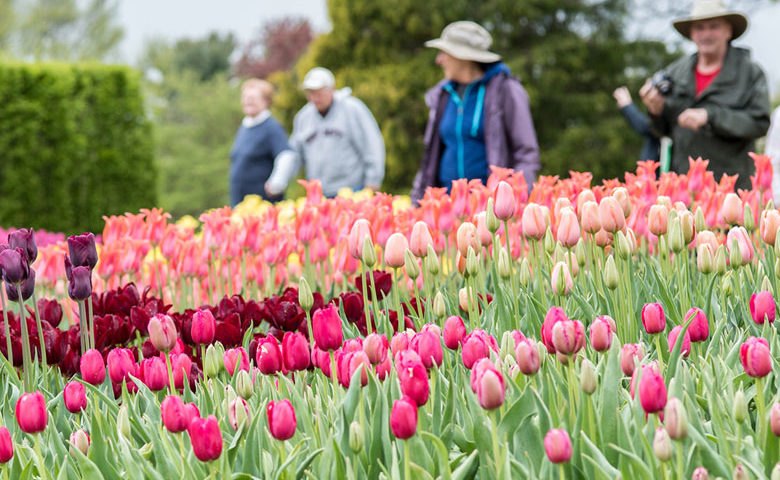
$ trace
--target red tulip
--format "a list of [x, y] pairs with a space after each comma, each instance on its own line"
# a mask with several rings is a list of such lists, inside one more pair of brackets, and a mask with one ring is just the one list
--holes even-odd
[[614, 322], [609, 316], [604, 315], [596, 318], [590, 327], [590, 338], [592, 347], [597, 351], [605, 351], [609, 350], [611, 346], [613, 333], [615, 333], [614, 326], [613, 328]]
[[152, 391], [159, 391], [165, 389], [169, 383], [169, 378], [167, 368], [164, 360], [159, 357], [152, 357], [144, 359], [141, 363], [140, 374], [143, 383]]
[[642, 308], [641, 317], [642, 324], [648, 334], [653, 334], [661, 332], [666, 328], [666, 320], [663, 308], [659, 303], [648, 303]]
[[114, 384], [120, 384], [125, 380], [130, 381], [130, 375], [136, 375], [137, 371], [137, 366], [135, 359], [131, 350], [126, 348], [114, 348], [109, 353], [107, 359], [109, 377]]
[[[671, 330], [668, 335], [668, 346], [669, 352], [672, 352], [682, 329], [684, 326], [678, 325]], [[688, 356], [691, 350], [691, 341], [690, 336], [687, 329], [683, 337], [681, 348], [681, 352], [684, 357]]]
[[249, 371], [249, 361], [248, 354], [243, 347], [228, 349], [223, 355], [223, 363], [230, 377], [234, 374], [236, 367], [240, 370]]
[[373, 333], [368, 335], [363, 342], [363, 351], [367, 354], [368, 358], [372, 365], [376, 365], [382, 363], [387, 357], [389, 346], [387, 338], [384, 334], [379, 334]]
[[63, 393], [64, 402], [67, 410], [72, 413], [78, 413], [86, 408], [87, 402], [85, 386], [81, 383], [76, 381], [71, 381], [66, 384]]
[[340, 347], [343, 341], [342, 322], [337, 308], [332, 303], [329, 306], [318, 310], [313, 314], [312, 321], [313, 337], [317, 346], [323, 350], [331, 351]]
[[776, 316], [776, 305], [772, 293], [764, 290], [757, 293], [752, 294], [749, 305], [751, 316], [754, 322], [761, 325], [766, 321], [773, 323]]
[[642, 373], [639, 385], [639, 393], [641, 406], [647, 414], [655, 413], [662, 411], [666, 404], [667, 398], [667, 392], [663, 378], [655, 365], [644, 365], [642, 368]]
[[15, 413], [20, 430], [26, 433], [34, 434], [43, 431], [47, 425], [47, 413], [45, 399], [39, 390], [35, 392], [22, 394], [17, 401]]
[[270, 401], [267, 407], [267, 416], [269, 429], [273, 437], [278, 440], [283, 441], [292, 437], [295, 432], [297, 424], [294, 408], [288, 399], [284, 399], [280, 401]]
[[419, 357], [415, 358], [410, 355], [403, 355], [395, 362], [402, 394], [406, 395], [414, 401], [417, 406], [422, 406], [427, 402], [430, 392], [430, 385], [426, 370]]
[[555, 353], [555, 349], [552, 338], [553, 327], [557, 322], [568, 319], [568, 318], [561, 307], [553, 306], [548, 311], [545, 316], [545, 318], [541, 328], [541, 336], [543, 344], [545, 345], [549, 353]]
[[191, 337], [193, 342], [197, 344], [210, 344], [214, 341], [216, 326], [216, 321], [210, 310], [206, 309], [200, 309], [192, 314]]
[[553, 344], [555, 348], [556, 352], [566, 355], [576, 354], [584, 345], [585, 337], [583, 324], [577, 320], [570, 320], [566, 319], [558, 322], [554, 325], [552, 335]]
[[209, 415], [207, 419], [197, 418], [193, 419], [187, 428], [195, 456], [201, 461], [204, 462], [215, 460], [220, 457], [223, 445], [223, 441], [221, 431], [217, 420], [213, 415]]
[[414, 335], [410, 344], [411, 349], [417, 352], [426, 368], [430, 369], [435, 364], [441, 366], [443, 359], [443, 353], [441, 345], [440, 337], [429, 331], [423, 331]]
[[178, 433], [186, 430], [190, 422], [193, 418], [191, 412], [188, 412], [182, 399], [177, 395], [170, 395], [161, 402], [161, 419], [164, 426], [172, 433]]
[[417, 406], [413, 400], [407, 396], [401, 397], [401, 399], [394, 401], [390, 417], [390, 425], [392, 433], [396, 438], [405, 439], [411, 438], [415, 434], [417, 426]]
[[465, 325], [462, 318], [458, 316], [451, 316], [446, 319], [442, 333], [443, 339], [446, 347], [455, 351], [460, 346], [461, 342], [467, 333]]
[[6, 427], [0, 425], [0, 463], [4, 464], [10, 461], [13, 457], [14, 453], [13, 446], [13, 442], [10, 433]]
[[691, 342], [698, 342], [705, 341], [709, 335], [709, 325], [708, 320], [705, 314], [701, 309], [695, 307], [691, 307], [684, 318], [693, 318], [687, 330], [690, 337]]
[[760, 378], [766, 376], [772, 369], [772, 361], [767, 340], [763, 338], [759, 338], [751, 336], [748, 340], [743, 343], [740, 348], [740, 359], [745, 372], [750, 376], [756, 378]]
[[290, 371], [298, 371], [307, 369], [310, 363], [310, 353], [308, 341], [305, 336], [297, 332], [286, 332], [283, 338], [282, 345], [282, 353], [283, 363], [286, 369]]
[[93, 385], [98, 385], [104, 382], [106, 375], [106, 367], [102, 355], [96, 349], [88, 349], [80, 360], [80, 372], [83, 380]]
[[274, 374], [282, 370], [282, 354], [278, 342], [274, 336], [268, 336], [258, 340], [257, 348], [255, 357], [257, 366], [261, 373], [268, 375]]
[[570, 438], [567, 432], [561, 429], [551, 429], [546, 434], [543, 442], [546, 454], [549, 460], [553, 463], [559, 464], [568, 462], [572, 455], [572, 447]]
[[476, 363], [480, 359], [488, 357], [490, 348], [486, 333], [481, 330], [475, 330], [475, 331], [465, 336], [462, 343], [462, 359], [464, 364], [467, 369], [471, 369]]
[[[186, 377], [189, 382], [192, 370], [192, 365], [193, 363], [191, 359], [187, 354], [183, 353], [176, 354], [170, 353], [172, 370], [174, 379], [174, 387], [179, 390], [184, 389], [184, 378]], [[248, 359], [246, 361], [248, 365]]]

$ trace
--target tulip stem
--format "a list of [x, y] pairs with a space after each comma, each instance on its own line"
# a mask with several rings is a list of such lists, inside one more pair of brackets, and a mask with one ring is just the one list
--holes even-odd
[[95, 343], [94, 324], [93, 313], [92, 298], [90, 293], [90, 297], [84, 300], [86, 306], [87, 314], [88, 331], [87, 334], [90, 348], [96, 348]]
[[370, 335], [373, 331], [370, 317], [371, 317], [368, 305], [367, 284], [365, 270], [365, 265], [361, 260], [360, 265], [360, 270], [362, 286], [362, 293], [364, 304], [364, 312], [366, 320], [367, 331]]
[[765, 410], [765, 404], [763, 384], [763, 378], [759, 377], [755, 381], [756, 391], [755, 399], [757, 408], [756, 425], [756, 445], [763, 450], [765, 441], [763, 432], [766, 419]]
[[47, 360], [47, 356], [45, 347], [44, 336], [39, 311], [37, 305], [37, 301], [34, 289], [33, 292], [32, 297], [35, 316], [37, 329], [38, 329], [38, 334], [41, 353], [41, 358], [43, 367], [45, 368], [48, 363]]
[[17, 283], [15, 286], [17, 290], [20, 317], [19, 317], [22, 333], [22, 335], [23, 369], [24, 367], [23, 377], [24, 391], [28, 393], [32, 391], [32, 383], [31, 379], [32, 371], [32, 365], [30, 349], [29, 336], [26, 318], [24, 311], [21, 288], [21, 283]]
[[89, 345], [87, 339], [88, 327], [86, 324], [84, 308], [85, 310], [85, 304], [84, 300], [78, 300], [79, 314], [79, 326], [81, 346], [81, 351], [82, 357], [89, 348]]
[[[3, 318], [4, 322], [6, 342], [7, 349], [6, 352], [6, 356], [13, 367], [13, 363], [14, 365], [13, 351], [10, 328], [8, 321], [7, 307], [6, 303], [5, 292], [5, 288], [3, 288], [3, 281], [0, 277], [0, 298], [2, 301]], [[7, 476], [7, 469], [6, 474]]]
[[680, 479], [684, 478], [684, 470], [683, 461], [684, 459], [682, 442], [678, 441], [677, 444], [677, 478]]
[[[369, 277], [371, 286], [371, 291], [372, 309], [374, 313], [374, 326], [378, 333], [378, 326], [380, 323], [380, 313], [379, 304], [374, 276], [372, 271], [369, 269], [367, 273]], [[389, 331], [388, 335], [392, 334]]]
[[663, 352], [661, 348], [660, 337], [660, 333], [659, 335], [658, 333], [654, 335], [654, 341], [655, 343], [660, 370], [663, 371], [664, 369]]
[[34, 448], [36, 455], [36, 461], [41, 479], [46, 479], [50, 478], [49, 472], [45, 467], [44, 461], [40, 446], [40, 434], [34, 434]]
[[411, 479], [410, 470], [409, 447], [407, 438], [403, 440], [404, 448], [404, 479], [407, 480]]
[[493, 446], [493, 453], [496, 469], [496, 474], [495, 478], [497, 479], [501, 478], [501, 470], [503, 463], [503, 459], [499, 448], [498, 433], [498, 425], [499, 421], [498, 416], [499, 414], [497, 409], [492, 412], [488, 413], [491, 425]]
[[[406, 329], [401, 327], [404, 326], [405, 328], [405, 318], [400, 298], [399, 287], [397, 279], [398, 279], [398, 268], [394, 266], [393, 271], [393, 291], [394, 299], [396, 304], [397, 312], [397, 323], [398, 327], [397, 330], [401, 331]], [[391, 335], [395, 332], [390, 331], [387, 335]]]
[[339, 393], [339, 388], [338, 377], [337, 366], [335, 358], [335, 354], [332, 349], [329, 353], [331, 369], [331, 378], [333, 386], [334, 394], [334, 400], [338, 401]]
[[561, 480], [565, 480], [564, 464], [560, 462], [559, 467], [559, 479]]
[[313, 328], [311, 316], [309, 309], [304, 309], [305, 311], [307, 322], [309, 341], [310, 349], [314, 350], [313, 349], [315, 345], [313, 337]]
[[168, 372], [169, 382], [169, 389], [172, 395], [176, 395], [175, 384], [171, 361], [169, 352], [164, 352], [166, 363], [166, 367]]

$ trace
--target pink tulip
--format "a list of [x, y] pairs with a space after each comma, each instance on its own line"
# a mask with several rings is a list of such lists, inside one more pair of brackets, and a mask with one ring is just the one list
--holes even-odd
[[382, 363], [386, 359], [389, 348], [389, 344], [386, 336], [382, 334], [373, 333], [368, 335], [363, 342], [363, 350], [367, 355], [369, 360], [372, 365], [376, 365]]
[[780, 402], [775, 402], [771, 408], [770, 413], [770, 424], [771, 430], [776, 437], [780, 437]]
[[210, 415], [206, 418], [194, 418], [187, 427], [188, 432], [195, 456], [202, 462], [206, 462], [218, 459], [222, 452], [223, 444], [223, 440], [220, 427], [215, 416]]
[[353, 338], [345, 341], [342, 347], [342, 351], [345, 353], [356, 352], [363, 350], [363, 341], [359, 338]]
[[261, 373], [268, 375], [274, 374], [282, 370], [282, 354], [278, 342], [275, 337], [270, 335], [258, 340], [257, 348], [255, 357], [257, 366]]
[[489, 342], [487, 338], [487, 334], [483, 331], [479, 330], [480, 331], [475, 330], [475, 331], [465, 336], [462, 345], [462, 358], [464, 365], [467, 369], [471, 369], [478, 360], [488, 357], [490, 348]]
[[396, 438], [403, 439], [411, 438], [415, 434], [417, 426], [417, 406], [411, 398], [405, 396], [400, 399], [394, 401], [390, 417], [390, 425], [392, 433]]
[[624, 344], [621, 350], [621, 368], [625, 376], [631, 376], [634, 374], [635, 366], [635, 361], [641, 361], [645, 354], [643, 346], [640, 344]]
[[149, 321], [148, 325], [149, 337], [154, 347], [161, 352], [168, 352], [176, 346], [176, 341], [178, 337], [177, 330], [172, 318], [165, 314], [155, 314]]
[[86, 408], [87, 402], [85, 386], [81, 383], [76, 381], [71, 381], [66, 384], [63, 393], [64, 402], [67, 410], [72, 413], [78, 413]]
[[740, 348], [740, 359], [744, 370], [750, 377], [759, 378], [766, 376], [772, 369], [772, 361], [767, 340], [763, 338], [759, 338], [751, 336], [748, 340], [743, 343]]
[[641, 406], [647, 414], [656, 413], [663, 410], [667, 401], [667, 392], [663, 378], [655, 365], [643, 365], [641, 377], [639, 384], [639, 393]]
[[576, 354], [584, 345], [585, 337], [583, 324], [577, 320], [567, 320], [558, 321], [554, 326], [552, 337], [556, 352], [566, 355]]
[[312, 318], [313, 337], [316, 344], [323, 350], [334, 350], [340, 347], [343, 341], [342, 322], [338, 309], [332, 304], [328, 306], [320, 309], [315, 312]]
[[612, 233], [622, 230], [625, 226], [625, 216], [622, 208], [616, 199], [610, 195], [601, 199], [599, 206], [599, 217], [602, 228], [606, 231]]
[[194, 343], [199, 344], [211, 344], [215, 338], [216, 321], [211, 311], [207, 309], [199, 309], [192, 314], [191, 337]]
[[611, 346], [613, 333], [615, 333], [613, 329], [614, 320], [605, 315], [596, 318], [590, 327], [590, 338], [592, 347], [597, 351], [605, 351], [609, 350]]
[[93, 385], [98, 385], [102, 384], [106, 376], [106, 366], [103, 358], [99, 351], [89, 348], [81, 358], [80, 363], [80, 372], [83, 380]]
[[766, 244], [774, 246], [775, 244], [777, 231], [780, 226], [780, 212], [776, 209], [767, 209], [762, 211], [760, 218], [759, 229], [761, 238]]
[[414, 401], [418, 407], [427, 403], [430, 392], [430, 385], [426, 370], [422, 362], [417, 359], [408, 356], [396, 364], [396, 366], [402, 394], [406, 395]]
[[246, 420], [247, 426], [251, 420], [251, 415], [249, 407], [245, 400], [241, 396], [236, 396], [230, 403], [228, 407], [228, 420], [233, 431], [237, 431], [240, 425], [239, 420], [241, 417], [240, 411], [243, 410], [244, 415], [243, 416]]
[[[683, 328], [683, 325], [678, 325], [671, 330], [668, 335], [668, 348], [670, 353], [671, 353]], [[681, 348], [681, 352], [684, 357], [688, 356], [691, 350], [691, 339], [689, 333], [690, 328], [684, 333]]]
[[395, 268], [399, 268], [404, 266], [404, 253], [409, 248], [409, 244], [406, 238], [403, 234], [396, 232], [389, 236], [385, 247], [384, 254], [385, 264], [390, 267]]
[[514, 215], [516, 207], [516, 202], [513, 189], [508, 183], [502, 180], [498, 184], [495, 191], [494, 206], [494, 212], [496, 217], [500, 220], [508, 220]]
[[479, 362], [485, 362], [489, 363], [480, 372], [476, 381], [476, 392], [479, 402], [483, 409], [492, 410], [499, 407], [504, 403], [506, 392], [506, 388], [503, 376], [488, 359], [484, 359]]
[[705, 467], [701, 466], [703, 467], [697, 467], [694, 471], [692, 475], [691, 480], [709, 480], [709, 475], [708, 471]]
[[469, 222], [463, 222], [459, 227], [457, 231], [457, 238], [456, 236], [458, 250], [462, 257], [467, 258], [468, 250], [470, 246], [473, 250], [476, 255], [481, 251], [480, 244], [477, 235], [477, 230], [475, 225]]
[[433, 241], [430, 232], [426, 223], [422, 221], [418, 221], [413, 226], [411, 235], [409, 248], [416, 257], [421, 258], [427, 256], [427, 249], [429, 245], [433, 246]]
[[368, 372], [372, 369], [372, 365], [366, 353], [362, 349], [355, 352], [349, 352], [345, 358], [344, 362], [345, 366], [345, 372], [342, 384], [346, 387], [348, 387], [351, 381], [352, 377], [359, 368], [361, 369], [360, 381], [362, 386], [367, 385], [368, 379]]
[[666, 326], [666, 319], [663, 307], [658, 303], [648, 303], [643, 306], [641, 313], [641, 320], [645, 330], [649, 334], [654, 334], [662, 332]]
[[[192, 370], [192, 360], [188, 355], [183, 353], [176, 354], [170, 353], [171, 360], [171, 364], [174, 380], [174, 387], [179, 390], [184, 389], [184, 378], [186, 377], [189, 382]], [[246, 352], [243, 352], [244, 356], [243, 358], [246, 358]], [[247, 359], [247, 365], [248, 363], [248, 357]]]
[[528, 238], [539, 240], [544, 237], [549, 224], [549, 214], [539, 205], [534, 203], [530, 203], [525, 206], [521, 219], [523, 234]]
[[79, 429], [72, 433], [70, 437], [70, 443], [72, 447], [78, 449], [83, 455], [87, 455], [91, 441], [90, 437], [86, 431], [82, 429]]
[[572, 447], [570, 438], [567, 432], [561, 429], [552, 429], [547, 432], [543, 441], [546, 455], [551, 462], [556, 464], [568, 462], [571, 458], [572, 454]]
[[392, 353], [394, 357], [401, 351], [408, 349], [411, 337], [407, 332], [403, 331], [395, 334], [392, 338], [390, 344], [390, 348]]
[[766, 321], [773, 323], [776, 316], [776, 308], [775, 301], [771, 292], [765, 290], [752, 294], [749, 305], [751, 316], [754, 322], [761, 325]]
[[167, 387], [169, 383], [169, 378], [166, 364], [164, 360], [159, 357], [151, 357], [141, 361], [140, 372], [140, 376], [144, 384], [152, 391], [160, 391]]
[[708, 320], [704, 312], [700, 309], [696, 307], [691, 307], [684, 318], [693, 318], [688, 328], [688, 332], [691, 342], [698, 342], [705, 341], [709, 335], [709, 325]]
[[442, 333], [441, 329], [437, 324], [433, 323], [427, 323], [421, 328], [420, 332], [427, 332], [431, 333], [437, 337], [437, 338], [441, 338], [442, 337]]
[[740, 224], [744, 213], [742, 201], [736, 193], [732, 192], [727, 194], [723, 201], [720, 213], [725, 223], [732, 225]]
[[46, 403], [44, 398], [40, 391], [32, 393], [25, 393], [20, 396], [16, 404], [15, 414], [20, 430], [26, 433], [33, 434], [41, 432], [47, 427], [47, 414]]
[[727, 235], [727, 247], [730, 254], [734, 247], [738, 248], [741, 261], [741, 265], [747, 265], [753, 261], [755, 254], [753, 243], [746, 229], [741, 226], [731, 228]]
[[580, 221], [582, 228], [585, 232], [593, 234], [601, 230], [601, 225], [599, 217], [598, 204], [594, 201], [585, 201], [578, 210], [580, 217]]
[[564, 247], [573, 248], [581, 237], [579, 224], [575, 212], [570, 208], [563, 208], [561, 212], [557, 233], [557, 239]]
[[278, 440], [282, 441], [290, 439], [295, 433], [297, 425], [295, 411], [291, 403], [287, 398], [279, 401], [270, 401], [267, 407], [267, 417], [269, 429], [273, 437]]
[[539, 352], [533, 342], [528, 339], [517, 342], [515, 350], [515, 357], [521, 372], [526, 375], [533, 375], [539, 370], [541, 362]]
[[177, 395], [168, 395], [162, 402], [160, 407], [161, 411], [161, 419], [163, 424], [167, 430], [173, 433], [178, 433], [186, 430], [193, 418], [186, 408], [182, 398]]
[[477, 237], [482, 247], [488, 247], [492, 245], [493, 239], [493, 234], [488, 230], [487, 225], [487, 216], [486, 212], [480, 212], [475, 216], [477, 232]]
[[131, 350], [126, 348], [114, 348], [109, 353], [107, 359], [109, 376], [113, 384], [121, 384], [124, 380], [131, 381], [130, 375], [136, 375], [137, 371], [137, 366], [135, 359]]
[[556, 262], [551, 273], [551, 285], [553, 292], [557, 295], [568, 295], [573, 287], [573, 280], [571, 276], [569, 268], [566, 262]]
[[548, 311], [545, 316], [545, 318], [541, 328], [541, 336], [543, 344], [545, 345], [549, 353], [555, 353], [555, 349], [552, 338], [553, 327], [557, 322], [568, 319], [567, 316], [561, 307], [553, 306]]
[[354, 222], [347, 239], [347, 243], [349, 252], [352, 257], [358, 260], [362, 260], [362, 251], [365, 238], [368, 238], [373, 241], [371, 234], [370, 225], [367, 219], [361, 218]]
[[236, 369], [249, 371], [249, 363], [248, 354], [243, 347], [239, 347], [228, 349], [223, 355], [223, 363], [229, 375], [233, 376]]
[[299, 371], [307, 369], [310, 363], [310, 353], [308, 341], [305, 336], [298, 332], [286, 332], [283, 338], [282, 345], [282, 357], [285, 368], [289, 371]]
[[392, 368], [392, 363], [389, 356], [386, 355], [384, 361], [380, 363], [375, 366], [375, 370], [377, 377], [380, 381], [383, 381]]
[[647, 223], [650, 231], [653, 235], [660, 236], [667, 233], [668, 223], [668, 208], [664, 205], [657, 204], [651, 206], [648, 215]]
[[443, 354], [440, 337], [429, 331], [422, 331], [414, 335], [410, 343], [410, 348], [418, 353], [425, 367], [429, 369], [435, 364], [441, 366], [443, 358]]
[[4, 464], [9, 462], [13, 457], [14, 454], [13, 443], [9, 430], [5, 426], [0, 426], [0, 464]]

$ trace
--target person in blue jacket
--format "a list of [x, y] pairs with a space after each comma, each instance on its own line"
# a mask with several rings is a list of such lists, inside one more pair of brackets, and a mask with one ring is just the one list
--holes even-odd
[[231, 206], [235, 207], [247, 195], [253, 194], [260, 195], [263, 199], [273, 202], [282, 200], [283, 192], [269, 196], [265, 189], [265, 184], [270, 176], [276, 162], [283, 161], [285, 157], [295, 155], [289, 145], [285, 130], [276, 119], [272, 117], [269, 109], [272, 103], [274, 90], [269, 82], [254, 78], [244, 81], [241, 90], [241, 106], [245, 116], [238, 130], [230, 153], [231, 163], [229, 177]]
[[648, 160], [659, 161], [660, 155], [660, 139], [653, 133], [651, 123], [647, 115], [641, 112], [637, 106], [633, 103], [630, 92], [624, 85], [614, 90], [613, 95], [621, 112], [628, 123], [637, 133], [644, 137], [645, 141], [641, 151], [639, 160]]

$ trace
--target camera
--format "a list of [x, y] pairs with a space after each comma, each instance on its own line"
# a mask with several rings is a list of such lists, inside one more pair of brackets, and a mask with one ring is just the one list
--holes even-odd
[[651, 81], [651, 85], [659, 91], [664, 96], [668, 95], [672, 91], [673, 83], [671, 76], [666, 72], [662, 70], [657, 72], [652, 76]]

